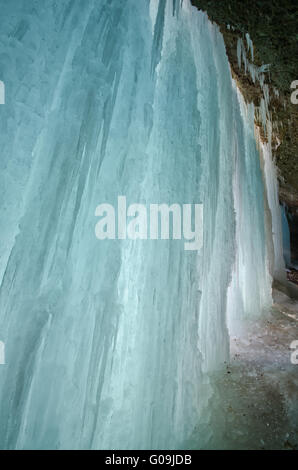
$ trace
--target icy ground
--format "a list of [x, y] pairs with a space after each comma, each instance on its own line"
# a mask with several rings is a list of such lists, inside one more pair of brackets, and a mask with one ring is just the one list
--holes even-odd
[[245, 333], [231, 338], [231, 359], [225, 370], [214, 378], [215, 395], [219, 394], [221, 398], [214, 415], [216, 432], [207, 448], [234, 449], [298, 449], [298, 366], [291, 363], [291, 352], [290, 345], [293, 340], [298, 340], [298, 302], [290, 299], [284, 294], [278, 291], [274, 291], [274, 305], [268, 318], [250, 324]]

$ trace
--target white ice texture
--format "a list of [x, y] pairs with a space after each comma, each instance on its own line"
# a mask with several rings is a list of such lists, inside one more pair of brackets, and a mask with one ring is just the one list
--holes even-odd
[[[56, 1], [0, 0], [0, 68], [6, 88], [6, 104], [0, 108], [0, 218], [1, 222], [0, 269], [0, 340], [5, 343], [6, 365], [0, 367], [0, 448], [13, 449], [132, 449], [204, 447], [212, 430], [208, 420], [215, 397], [207, 375], [221, 366], [229, 354], [228, 318], [260, 315], [271, 300], [266, 221], [266, 200], [259, 155], [255, 141], [253, 109], [245, 107], [233, 83], [221, 33], [204, 14], [191, 7], [188, 0], [62, 0]], [[204, 203], [204, 245], [201, 252], [184, 251], [184, 240], [97, 240], [95, 236], [95, 208], [102, 203], [116, 204], [118, 195], [126, 195], [128, 203]]]

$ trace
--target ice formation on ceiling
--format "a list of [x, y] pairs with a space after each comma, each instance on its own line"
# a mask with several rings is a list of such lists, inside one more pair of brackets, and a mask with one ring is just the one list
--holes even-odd
[[[0, 338], [6, 345], [6, 365], [0, 367], [0, 448], [16, 449], [181, 448], [188, 446], [204, 447], [212, 432], [208, 419], [215, 397], [207, 375], [221, 366], [229, 354], [228, 316], [231, 326], [236, 316], [259, 315], [271, 302], [268, 242], [271, 236], [266, 214], [268, 207], [254, 131], [253, 109], [246, 106], [233, 83], [221, 33], [204, 14], [192, 8], [188, 1], [168, 0], [64, 0], [33, 3], [23, 0], [0, 1], [1, 78], [6, 86], [6, 105], [1, 107], [1, 153]], [[99, 240], [95, 238], [95, 207], [104, 201], [115, 205], [118, 195], [125, 195], [130, 203], [204, 203], [204, 247], [200, 252], [184, 251], [183, 241]]]

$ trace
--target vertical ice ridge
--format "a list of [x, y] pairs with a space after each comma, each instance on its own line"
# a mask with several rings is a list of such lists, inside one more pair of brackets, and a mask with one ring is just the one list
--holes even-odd
[[167, 0], [160, 0], [158, 4], [158, 8], [156, 20], [154, 28], [154, 33], [152, 47], [151, 71], [153, 74], [161, 58], [161, 54], [163, 38], [164, 25], [165, 17], [165, 13], [167, 2]]

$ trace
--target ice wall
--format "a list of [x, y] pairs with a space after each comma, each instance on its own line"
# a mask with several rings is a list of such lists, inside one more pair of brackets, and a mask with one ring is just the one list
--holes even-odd
[[[278, 231], [277, 223], [279, 207], [272, 204], [272, 199], [277, 198], [277, 188], [276, 175], [271, 158], [271, 154], [267, 153], [266, 163], [263, 162], [263, 149], [259, 148], [261, 141], [255, 127], [255, 109], [253, 104], [246, 104], [240, 92], [233, 83], [238, 99], [242, 121], [238, 122], [238, 135], [242, 133], [242, 138], [237, 145], [236, 152], [236, 160], [233, 183], [234, 200], [236, 219], [235, 236], [236, 240], [235, 259], [232, 274], [232, 280], [228, 290], [227, 318], [230, 335], [241, 334], [246, 330], [245, 320], [255, 318], [270, 308], [272, 303], [271, 290], [272, 278], [274, 274], [275, 254], [279, 242], [278, 235], [282, 233]], [[260, 155], [262, 163], [262, 170], [263, 180], [260, 175]], [[273, 232], [275, 228], [275, 244], [273, 240]], [[267, 188], [266, 184], [271, 184], [271, 188]], [[272, 209], [274, 213], [274, 221], [272, 215]]]
[[269, 137], [268, 142], [264, 143], [260, 142], [260, 151], [263, 162], [265, 187], [270, 214], [271, 222], [271, 228], [273, 247], [273, 253], [271, 267], [272, 277], [282, 283], [286, 283], [286, 277], [284, 253], [282, 229], [282, 215], [278, 193], [277, 170], [272, 158], [271, 135], [271, 125], [270, 121], [267, 121], [267, 126], [269, 133]]
[[[1, 1], [0, 38], [3, 47], [0, 57], [0, 67], [6, 87], [6, 105], [1, 107], [1, 192], [0, 339], [6, 343], [6, 366], [0, 367], [0, 447], [23, 449], [165, 448], [204, 447], [212, 431], [208, 425], [208, 413], [212, 413], [212, 391], [207, 374], [222, 365], [229, 352], [227, 321], [228, 286], [236, 269], [229, 292], [229, 309], [235, 313], [259, 315], [270, 296], [266, 259], [264, 193], [259, 158], [251, 126], [251, 115], [247, 116], [231, 77], [222, 36], [203, 14], [192, 8], [188, 1], [168, 0], [64, 0], [33, 3], [23, 0]], [[125, 195], [129, 203], [204, 203], [204, 246], [201, 252], [185, 252], [183, 241], [115, 240], [98, 241], [95, 236], [95, 207], [104, 202], [116, 205], [118, 195]]]
[[[254, 53], [253, 44], [249, 35], [250, 34], [246, 34], [246, 45], [242, 38], [238, 39], [237, 46], [238, 66], [243, 69], [245, 74], [250, 76], [251, 80], [259, 85], [261, 90], [262, 95], [259, 106], [255, 108], [252, 104], [249, 105], [250, 113], [250, 118], [246, 121], [251, 130], [254, 130], [257, 143], [261, 158], [265, 192], [265, 213], [267, 241], [266, 244], [268, 265], [269, 271], [272, 277], [282, 283], [286, 283], [285, 263], [283, 249], [282, 226], [282, 213], [279, 204], [277, 173], [276, 165], [273, 160], [272, 151], [272, 118], [269, 105], [272, 92], [279, 97], [279, 92], [276, 88], [270, 89], [268, 83], [271, 80], [265, 75], [270, 73], [270, 64], [263, 64], [260, 68], [254, 64]], [[254, 115], [259, 124], [262, 128], [263, 137], [261, 137], [260, 130], [254, 123]]]

